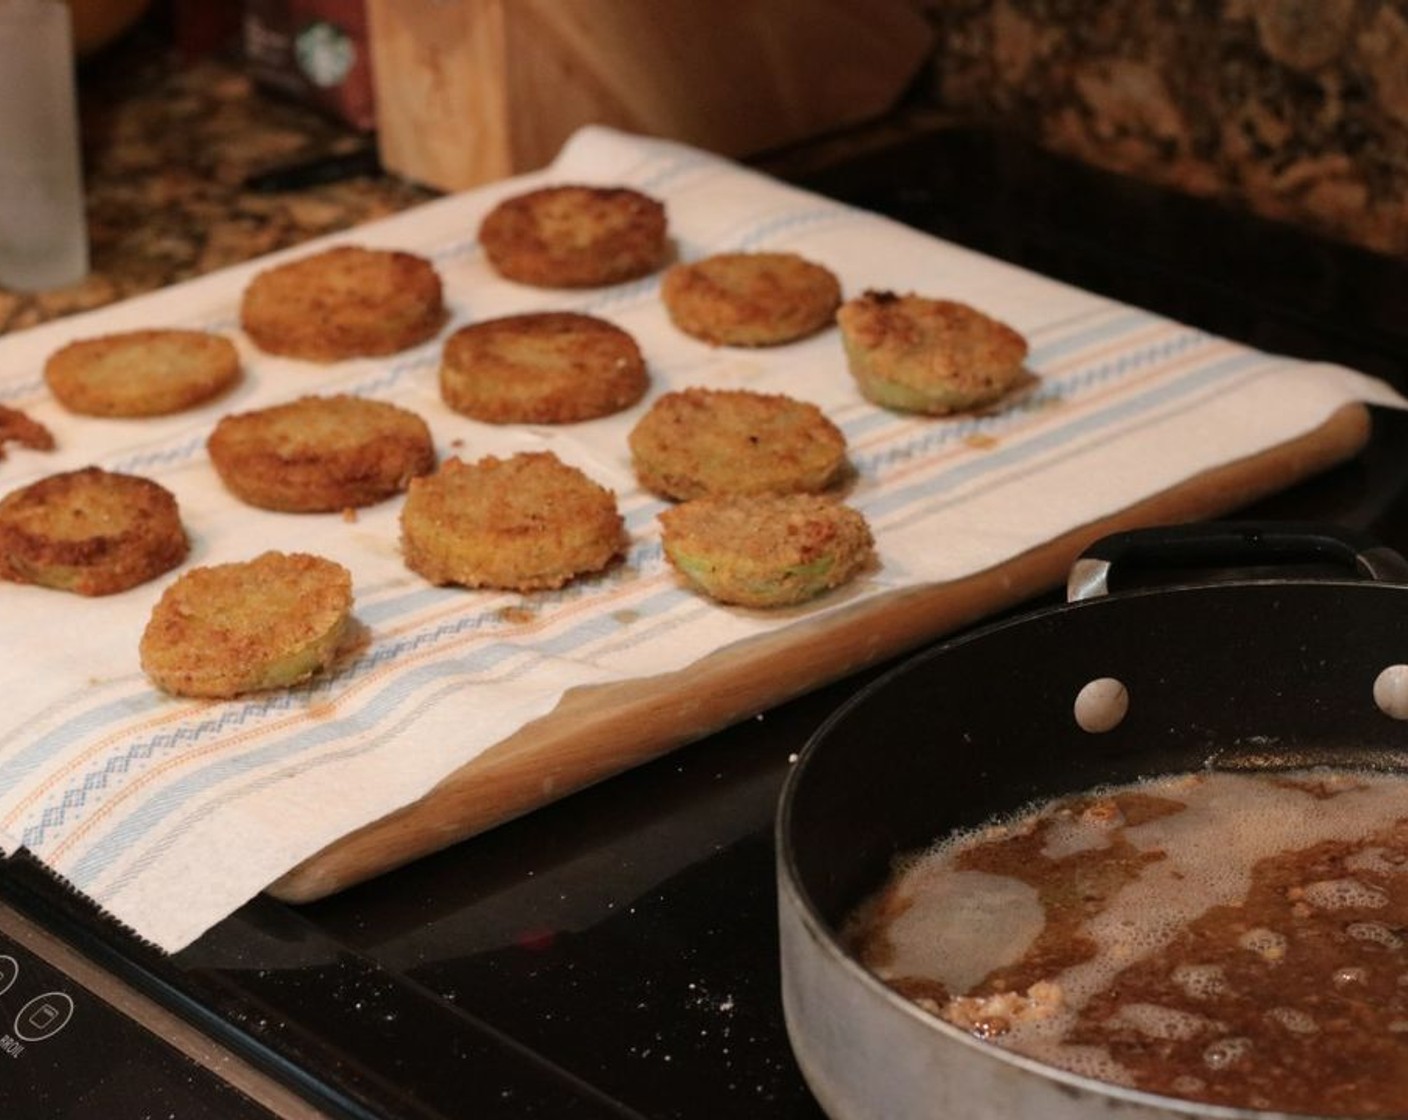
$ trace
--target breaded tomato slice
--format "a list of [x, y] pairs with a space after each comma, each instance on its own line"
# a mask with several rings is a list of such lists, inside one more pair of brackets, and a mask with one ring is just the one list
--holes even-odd
[[694, 586], [718, 602], [755, 608], [772, 608], [801, 604], [848, 582], [874, 561], [874, 541], [866, 520], [857, 510], [824, 497], [798, 494], [701, 498], [668, 509], [660, 515], [663, 549], [670, 563]]
[[792, 253], [741, 252], [719, 254], [689, 263], [676, 264], [666, 271], [661, 286], [661, 299], [673, 323], [682, 331], [711, 344], [740, 347], [763, 347], [784, 344], [812, 335], [831, 325], [842, 296], [839, 281], [828, 268]]
[[387, 402], [347, 395], [303, 397], [290, 402], [222, 418], [207, 440], [207, 451], [224, 484], [239, 499], [256, 507], [287, 512], [327, 512], [372, 505], [405, 490], [411, 478], [433, 471], [436, 459], [432, 437], [426, 422], [413, 412]]
[[5, 443], [10, 442], [31, 450], [44, 451], [53, 450], [56, 444], [53, 435], [45, 426], [18, 409], [0, 405], [0, 461], [6, 457]]
[[142, 668], [157, 686], [173, 695], [226, 699], [245, 693], [290, 687], [330, 667], [348, 633], [353, 601], [351, 574], [342, 565], [315, 555], [269, 551], [250, 560], [195, 568], [176, 579], [155, 605], [138, 647]]
[[479, 241], [491, 266], [503, 277], [521, 283], [546, 288], [579, 288], [611, 285], [648, 275], [664, 265], [668, 252], [666, 211], [662, 203], [644, 193], [625, 187], [568, 184], [537, 189], [503, 200], [486, 215], [479, 229]]
[[648, 376], [640, 347], [627, 331], [601, 318], [572, 312], [542, 312], [515, 315], [483, 321], [458, 329], [446, 341], [439, 375], [442, 398], [455, 411], [488, 423], [572, 423], [606, 416], [636, 404], [648, 389]]
[[268, 353], [322, 363], [396, 353], [429, 340], [439, 332], [447, 316], [440, 277], [429, 260], [408, 252], [352, 246], [335, 247], [267, 269], [257, 274], [243, 292], [240, 310], [241, 326], [259, 348]]
[[845, 436], [815, 405], [782, 394], [691, 388], [665, 394], [656, 400], [627, 437], [635, 470], [642, 485], [667, 498], [685, 500], [707, 495], [820, 492], [838, 483], [848, 466]]
[[452, 457], [434, 474], [413, 480], [401, 513], [402, 550], [407, 566], [433, 583], [525, 591], [559, 588], [577, 576], [602, 570], [621, 554], [627, 539], [614, 494], [549, 452], [522, 452], [504, 460], [490, 455], [470, 465]]
[[148, 417], [184, 411], [218, 396], [238, 382], [243, 372], [237, 350], [227, 337], [205, 331], [178, 329], [142, 329], [77, 340], [60, 348], [47, 359], [43, 375], [53, 394], [66, 409], [79, 414], [106, 417]]
[[108, 595], [137, 586], [181, 564], [190, 549], [174, 495], [150, 479], [90, 467], [49, 476], [6, 495], [0, 502], [0, 578], [91, 596]]
[[1023, 366], [1029, 350], [1025, 338], [1013, 328], [966, 304], [909, 294], [869, 291], [843, 304], [836, 315], [849, 367], [864, 397], [887, 409], [936, 415], [973, 410], [992, 404], [1031, 378]]

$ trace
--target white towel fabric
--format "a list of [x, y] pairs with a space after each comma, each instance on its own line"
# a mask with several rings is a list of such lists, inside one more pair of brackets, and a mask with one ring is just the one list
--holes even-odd
[[[788, 186], [687, 146], [591, 128], [575, 135], [548, 170], [475, 189], [280, 255], [287, 260], [336, 241], [406, 249], [432, 258], [444, 281], [454, 326], [524, 309], [572, 309], [604, 316], [630, 331], [643, 347], [653, 382], [648, 401], [616, 416], [566, 427], [482, 425], [451, 412], [439, 399], [436, 371], [442, 338], [394, 357], [319, 366], [260, 354], [238, 330], [237, 307], [245, 283], [274, 257], [0, 339], [0, 400], [49, 425], [61, 444], [51, 455], [16, 450], [0, 467], [0, 492], [88, 463], [154, 478], [176, 494], [194, 544], [188, 566], [247, 558], [267, 548], [316, 551], [353, 571], [357, 614], [371, 642], [351, 664], [308, 687], [227, 702], [192, 702], [159, 694], [140, 673], [136, 644], [156, 599], [178, 572], [119, 595], [91, 600], [39, 588], [0, 583], [0, 849], [26, 849], [144, 938], [175, 951], [326, 844], [402, 805], [554, 705], [568, 688], [676, 670], [731, 643], [899, 588], [953, 579], [1002, 561], [1192, 476], [1313, 430], [1348, 401], [1402, 404], [1387, 386], [1352, 371], [1268, 355], [1021, 270]], [[658, 276], [598, 291], [532, 290], [497, 278], [476, 245], [478, 221], [501, 198], [553, 181], [630, 185], [664, 200], [680, 259], [726, 250], [795, 250], [833, 269], [849, 296], [871, 287], [962, 299], [1008, 322], [1027, 336], [1039, 388], [1019, 404], [989, 416], [932, 420], [886, 412], [862, 401], [846, 369], [836, 331], [768, 351], [711, 348], [675, 331], [658, 301]], [[627, 562], [607, 575], [527, 598], [502, 593], [431, 587], [404, 567], [398, 551], [398, 500], [342, 516], [269, 514], [242, 505], [224, 491], [205, 457], [204, 439], [219, 416], [314, 393], [351, 392], [398, 402], [427, 419], [442, 457], [550, 449], [616, 492], [632, 541]], [[786, 393], [818, 404], [845, 431], [859, 478], [848, 500], [871, 520], [882, 566], [853, 589], [780, 617], [721, 608], [684, 589], [663, 563], [655, 519], [663, 504], [635, 485], [625, 436], [655, 395], [692, 384]], [[146, 326], [193, 326], [225, 332], [239, 345], [248, 376], [232, 395], [182, 415], [137, 421], [67, 415], [47, 394], [40, 374], [46, 356], [69, 339]]]

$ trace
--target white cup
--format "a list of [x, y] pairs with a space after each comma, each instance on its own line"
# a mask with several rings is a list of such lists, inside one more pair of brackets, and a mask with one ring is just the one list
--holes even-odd
[[0, 0], [0, 286], [31, 292], [73, 284], [86, 275], [89, 265], [69, 6], [61, 0]]

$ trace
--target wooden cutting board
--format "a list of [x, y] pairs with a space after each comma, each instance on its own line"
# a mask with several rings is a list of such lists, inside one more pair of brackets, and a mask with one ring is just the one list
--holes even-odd
[[545, 165], [577, 128], [594, 123], [679, 140], [728, 156], [750, 155], [872, 118], [892, 107], [930, 56], [933, 31], [914, 0], [706, 0], [367, 0], [380, 159], [388, 170], [442, 190], [458, 190]]
[[570, 691], [552, 712], [499, 743], [446, 778], [417, 801], [359, 829], [312, 856], [273, 884], [268, 893], [287, 902], [305, 902], [324, 897], [473, 835], [640, 764], [797, 695], [970, 624], [1062, 584], [1072, 561], [1093, 539], [1120, 530], [1224, 515], [1354, 456], [1368, 441], [1372, 422], [1366, 406], [1350, 404], [1305, 435], [1190, 478], [1175, 487], [962, 580], [896, 591], [722, 650], [677, 673]]

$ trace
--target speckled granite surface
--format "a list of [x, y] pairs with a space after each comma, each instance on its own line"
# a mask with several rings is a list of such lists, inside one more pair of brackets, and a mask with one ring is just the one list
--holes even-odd
[[[1044, 147], [1087, 163], [1203, 195], [1386, 254], [1408, 253], [1408, 0], [919, 0], [939, 32], [935, 60], [902, 112], [859, 132], [754, 161], [765, 171], [783, 175], [913, 131], [950, 122], [989, 124], [1035, 137]], [[0, 333], [118, 300], [414, 205], [432, 194], [390, 176], [372, 175], [286, 193], [257, 193], [243, 186], [250, 173], [356, 148], [363, 139], [316, 113], [255, 90], [235, 62], [210, 60], [181, 66], [168, 47], [138, 38], [85, 68], [82, 93], [93, 272], [82, 284], [34, 296], [0, 290]]]
[[91, 274], [79, 285], [31, 295], [0, 289], [0, 334], [148, 291], [399, 210], [432, 197], [429, 192], [389, 177], [372, 175], [283, 193], [261, 193], [244, 187], [250, 174], [360, 147], [363, 138], [315, 112], [258, 92], [235, 65], [213, 59], [181, 66], [168, 51], [135, 44], [85, 69], [80, 89], [91, 262]]
[[[254, 85], [235, 59], [207, 57], [190, 66], [157, 35], [140, 32], [84, 68], [80, 88], [91, 264], [91, 274], [80, 284], [43, 293], [19, 293], [0, 288], [0, 334], [107, 304], [389, 214], [436, 197], [434, 192], [386, 174], [363, 174], [338, 182], [269, 194], [245, 186], [250, 175], [363, 149], [366, 138], [315, 111], [270, 94]], [[759, 169], [779, 175], [802, 171], [938, 124], [944, 118], [923, 102], [849, 133], [757, 158]]]
[[932, 97], [949, 110], [1020, 130], [1053, 150], [1086, 162], [1245, 206], [1256, 212], [1387, 253], [1408, 252], [1408, 2], [1388, 0], [922, 0], [941, 35], [931, 77]]

